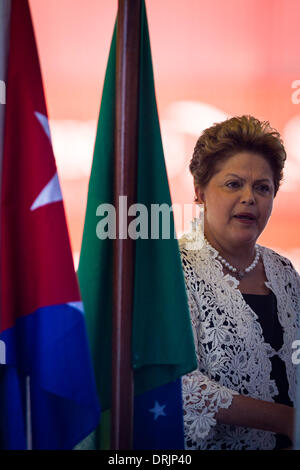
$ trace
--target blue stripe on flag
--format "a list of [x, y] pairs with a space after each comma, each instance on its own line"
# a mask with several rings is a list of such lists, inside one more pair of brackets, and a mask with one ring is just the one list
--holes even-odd
[[35, 313], [19, 318], [14, 327], [2, 332], [0, 338], [5, 344], [6, 365], [0, 365], [0, 449], [26, 449], [26, 383], [26, 376], [30, 376], [30, 400], [33, 449], [71, 449], [94, 429], [99, 423], [100, 412], [83, 316], [81, 312], [67, 304], [38, 309]]

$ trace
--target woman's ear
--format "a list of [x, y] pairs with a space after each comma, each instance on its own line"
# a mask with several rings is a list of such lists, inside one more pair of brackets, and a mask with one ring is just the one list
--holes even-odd
[[195, 192], [195, 202], [197, 203], [204, 204], [205, 200], [205, 196], [203, 188], [202, 188], [198, 185], [195, 184], [194, 186]]

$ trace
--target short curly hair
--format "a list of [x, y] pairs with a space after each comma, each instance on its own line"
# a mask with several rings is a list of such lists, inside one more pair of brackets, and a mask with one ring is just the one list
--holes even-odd
[[286, 157], [286, 152], [280, 134], [274, 129], [270, 125], [268, 121], [260, 121], [254, 117], [249, 115], [243, 115], [243, 116], [231, 118], [219, 123], [217, 123], [203, 131], [195, 146], [192, 158], [189, 167], [194, 179], [194, 184], [204, 187], [207, 185], [215, 173], [217, 164], [238, 153], [245, 151], [261, 154], [269, 163], [273, 171], [275, 188], [274, 195], [276, 195], [283, 177], [283, 170]]

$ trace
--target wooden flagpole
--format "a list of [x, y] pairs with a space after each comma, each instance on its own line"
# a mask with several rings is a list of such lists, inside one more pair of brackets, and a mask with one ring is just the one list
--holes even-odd
[[[117, 37], [116, 78], [116, 110], [115, 133], [115, 174], [114, 187], [117, 228], [117, 238], [114, 245], [114, 297], [112, 343], [112, 409], [111, 448], [115, 450], [132, 449], [133, 423], [133, 399], [134, 395], [133, 374], [131, 363], [131, 341], [134, 275], [134, 240], [128, 238], [127, 217], [127, 208], [136, 201], [137, 146], [138, 110], [139, 70], [140, 33], [140, 13], [141, 9], [140, 0], [119, 0], [118, 7]], [[120, 196], [127, 196], [126, 204], [124, 197], [120, 205]]]

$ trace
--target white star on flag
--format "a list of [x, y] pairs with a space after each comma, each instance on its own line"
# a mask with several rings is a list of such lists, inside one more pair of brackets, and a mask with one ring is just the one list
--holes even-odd
[[67, 305], [74, 308], [78, 310], [83, 314], [84, 314], [84, 310], [83, 303], [82, 301], [78, 301], [74, 302], [69, 302], [65, 304]]
[[[33, 203], [30, 209], [32, 211], [44, 205], [59, 201], [62, 201], [62, 195], [57, 173], [55, 174], [42, 190]], [[38, 112], [34, 113], [40, 123], [44, 131], [49, 139], [51, 145], [50, 129], [47, 116], [44, 115]]]
[[48, 117], [36, 111], [35, 113], [34, 113], [44, 130], [46, 134], [49, 139], [50, 143], [51, 141], [51, 137], [49, 124]]
[[59, 201], [62, 201], [62, 195], [59, 182], [57, 173], [55, 173], [55, 174], [52, 178], [42, 190], [35, 200], [30, 209], [33, 211], [34, 210], [44, 205]]
[[155, 404], [153, 408], [148, 411], [154, 413], [154, 420], [155, 420], [160, 416], [166, 416], [166, 412], [165, 414], [164, 409], [166, 405], [158, 405], [160, 404], [156, 401], [155, 400]]

